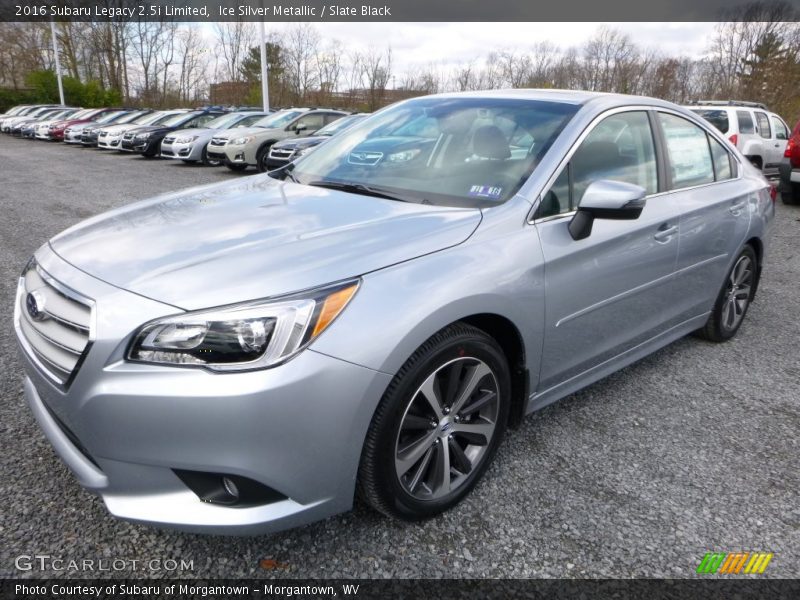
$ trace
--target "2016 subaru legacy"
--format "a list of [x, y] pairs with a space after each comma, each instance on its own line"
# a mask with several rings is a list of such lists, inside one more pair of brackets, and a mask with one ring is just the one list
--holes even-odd
[[404, 519], [427, 518], [455, 505], [480, 481], [508, 428], [529, 414], [693, 331], [718, 343], [736, 335], [758, 285], [774, 211], [770, 185], [712, 126], [685, 109], [654, 99], [573, 92], [519, 90], [434, 96], [410, 100], [382, 110], [293, 163], [272, 173], [166, 195], [98, 216], [61, 233], [38, 250], [20, 278], [14, 319], [26, 371], [25, 395], [44, 433], [83, 486], [100, 494], [112, 514], [134, 521], [209, 532], [251, 533], [295, 526], [350, 509], [357, 494], [378, 511]]

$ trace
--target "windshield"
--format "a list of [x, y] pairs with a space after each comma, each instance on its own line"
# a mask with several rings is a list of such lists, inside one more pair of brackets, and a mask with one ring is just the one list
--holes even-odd
[[295, 118], [307, 111], [300, 110], [283, 110], [263, 118], [257, 121], [253, 124], [254, 127], [271, 128], [279, 128], [285, 126]]
[[727, 133], [729, 126], [729, 120], [727, 111], [723, 110], [709, 109], [690, 109], [694, 112], [699, 115], [723, 133]]
[[95, 121], [100, 124], [107, 123], [113, 120], [123, 114], [124, 114], [124, 111], [113, 111], [103, 115]]
[[170, 127], [179, 125], [190, 117], [200, 113], [194, 112], [188, 113], [182, 113], [176, 114], [169, 118], [163, 121], [157, 123], [166, 127]]
[[237, 113], [228, 113], [215, 118], [205, 124], [204, 128], [215, 129], [226, 129], [228, 128], [242, 118], [242, 115]]
[[274, 173], [276, 177], [286, 176], [300, 183], [343, 189], [347, 191], [392, 197], [400, 200], [458, 206], [490, 206], [504, 201], [511, 197], [531, 174], [554, 140], [579, 107], [571, 104], [536, 100], [489, 98], [438, 98], [434, 97], [408, 101], [385, 109], [331, 139], [314, 152], [301, 158], [291, 167]]
[[141, 111], [134, 111], [116, 120], [114, 124], [124, 124], [134, 122], [143, 115]]
[[353, 125], [359, 121], [363, 120], [369, 114], [360, 114], [356, 115], [352, 115], [343, 117], [333, 122], [318, 130], [314, 135], [319, 136], [331, 136], [338, 132], [342, 131]]
[[164, 119], [168, 116], [162, 112], [152, 112], [139, 117], [132, 122], [132, 124], [143, 125], [150, 125], [155, 123], [162, 119]]

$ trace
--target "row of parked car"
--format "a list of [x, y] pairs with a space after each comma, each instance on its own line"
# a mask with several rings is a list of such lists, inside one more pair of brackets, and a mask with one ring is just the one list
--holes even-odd
[[25, 105], [14, 107], [0, 117], [0, 131], [14, 136], [139, 154], [148, 158], [158, 157], [211, 166], [224, 165], [235, 171], [242, 171], [252, 166], [262, 172], [282, 166], [313, 149], [319, 144], [367, 116], [363, 113], [349, 113], [339, 110], [315, 108], [292, 108], [267, 112], [247, 107], [232, 108], [210, 107], [191, 109], [159, 110], [124, 108], [100, 108], [86, 109], [56, 105]]
[[[13, 108], [0, 117], [0, 131], [24, 138], [46, 140], [139, 154], [149, 158], [160, 157], [211, 166], [224, 165], [235, 171], [242, 171], [252, 166], [262, 172], [280, 167], [311, 151], [319, 144], [364, 118], [366, 114], [319, 108], [295, 108], [266, 112], [246, 107], [233, 108], [207, 107], [196, 109], [157, 110], [124, 108], [100, 108], [86, 109], [49, 105], [24, 105]], [[782, 198], [787, 203], [800, 203], [800, 121], [792, 131], [783, 119], [759, 103], [732, 101], [700, 101], [688, 107], [711, 123], [758, 168], [768, 175], [780, 174]]]

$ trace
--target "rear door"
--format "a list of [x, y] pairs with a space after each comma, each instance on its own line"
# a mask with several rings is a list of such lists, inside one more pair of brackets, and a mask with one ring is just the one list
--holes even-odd
[[[544, 255], [546, 292], [545, 331], [538, 392], [554, 388], [667, 329], [670, 325], [676, 300], [672, 279], [678, 254], [679, 206], [657, 198], [660, 179], [655, 140], [648, 110], [631, 110], [611, 113], [593, 126], [544, 194], [534, 216]], [[590, 237], [577, 241], [572, 239], [567, 228], [583, 193], [591, 182], [603, 179], [630, 182], [645, 188], [650, 196], [640, 218], [627, 221], [596, 219]]]
[[667, 112], [659, 112], [657, 118], [666, 151], [668, 190], [661, 199], [676, 207], [680, 214], [679, 252], [676, 271], [674, 300], [679, 320], [686, 320], [699, 316], [710, 310], [720, 289], [726, 273], [748, 230], [750, 217], [749, 196], [741, 192], [739, 172], [741, 165], [716, 137], [683, 116]]
[[777, 170], [780, 160], [777, 156], [777, 150], [774, 129], [771, 125], [769, 117], [765, 111], [755, 110], [754, 112], [757, 128], [757, 132], [762, 141], [763, 147], [763, 170], [773, 172]]

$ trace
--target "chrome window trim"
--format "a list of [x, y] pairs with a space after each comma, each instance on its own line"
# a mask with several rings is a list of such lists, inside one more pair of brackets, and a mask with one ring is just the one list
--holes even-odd
[[[737, 165], [736, 176], [729, 179], [658, 192], [647, 195], [647, 199], [664, 196], [669, 194], [740, 180], [742, 176], [741, 161], [739, 157], [728, 149], [729, 143], [720, 132], [713, 130], [713, 126], [707, 127], [705, 123], [701, 122], [702, 118], [693, 113], [689, 115], [671, 108], [654, 105], [631, 105], [608, 109], [597, 115], [581, 133], [575, 141], [554, 170], [543, 187], [543, 191], [537, 196], [526, 218], [526, 224], [533, 225], [550, 221], [568, 216], [574, 216], [576, 210], [537, 219], [533, 218], [544, 196], [548, 193], [555, 181], [584, 140], [596, 128], [598, 124], [606, 118], [613, 115], [628, 112], [664, 112], [684, 119], [696, 125], [723, 145], [729, 155], [735, 159]], [[654, 140], [654, 146], [658, 142]], [[666, 151], [666, 147], [661, 150]]]

